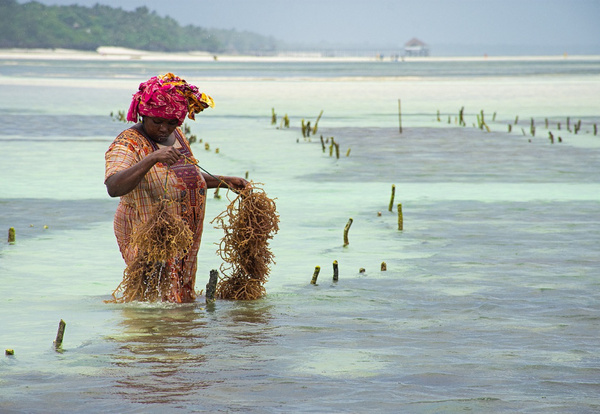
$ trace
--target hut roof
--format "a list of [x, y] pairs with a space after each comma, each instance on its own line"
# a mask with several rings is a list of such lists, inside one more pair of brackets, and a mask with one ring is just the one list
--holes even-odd
[[420, 46], [418, 47], [423, 47], [427, 46], [425, 43], [420, 40], [416, 38], [412, 38], [412, 39], [405, 43], [405, 47], [415, 47]]

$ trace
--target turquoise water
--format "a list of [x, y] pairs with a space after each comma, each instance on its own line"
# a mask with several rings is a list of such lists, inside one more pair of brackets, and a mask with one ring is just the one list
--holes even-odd
[[[596, 60], [557, 62], [425, 62], [415, 66], [386, 62], [351, 64], [192, 63], [0, 61], [1, 152], [0, 229], [16, 228], [17, 243], [0, 245], [1, 306], [0, 346], [16, 353], [0, 358], [0, 411], [9, 413], [84, 412], [152, 413], [157, 412], [537, 412], [591, 413], [600, 410], [599, 328], [600, 138], [592, 129], [600, 120], [600, 63]], [[110, 120], [110, 111], [125, 110], [138, 83], [165, 70], [175, 72], [213, 96], [218, 106], [189, 125], [203, 142], [192, 147], [202, 166], [213, 173], [243, 175], [263, 184], [270, 197], [276, 198], [282, 227], [272, 243], [275, 260], [265, 298], [254, 302], [219, 301], [207, 307], [202, 296], [192, 305], [104, 304], [122, 277], [123, 265], [112, 231], [112, 217], [117, 201], [109, 198], [103, 184], [103, 153], [125, 124]], [[209, 199], [196, 288], [203, 289], [210, 271], [221, 264], [215, 253], [221, 234], [209, 222], [228, 205], [224, 197]], [[388, 211], [392, 183], [396, 186], [395, 202], [403, 205], [404, 231], [398, 231], [396, 211]], [[317, 136], [302, 138], [300, 120], [313, 121], [323, 109]], [[61, 318], [67, 323], [62, 353], [51, 347]], [[271, 109], [291, 117], [291, 129], [271, 125]], [[340, 159], [321, 148], [320, 135], [340, 143]], [[472, 126], [482, 109], [491, 133]], [[343, 228], [351, 217], [350, 246], [343, 247]], [[464, 105], [467, 127], [458, 127], [454, 120]], [[398, 134], [398, 98], [402, 104], [403, 134]], [[339, 261], [339, 282], [332, 282], [332, 261]], [[317, 286], [309, 284], [316, 265], [322, 267]], [[567, 116], [571, 127], [581, 119], [580, 133], [566, 131]], [[530, 134], [531, 117], [536, 127], [535, 137]]]

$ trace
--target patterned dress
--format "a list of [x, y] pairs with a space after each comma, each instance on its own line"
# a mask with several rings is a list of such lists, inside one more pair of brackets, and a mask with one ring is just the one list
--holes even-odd
[[[197, 263], [197, 256], [202, 236], [206, 197], [206, 184], [193, 156], [188, 142], [179, 128], [174, 131], [176, 139], [175, 147], [186, 156], [170, 167], [159, 162], [153, 166], [134, 190], [121, 197], [114, 219], [114, 230], [121, 253], [128, 266], [137, 255], [137, 248], [130, 243], [130, 236], [136, 225], [146, 221], [150, 218], [157, 203], [164, 197], [175, 202], [169, 203], [170, 213], [179, 215], [187, 223], [193, 234], [193, 243], [188, 253], [182, 257], [175, 258], [167, 263], [168, 270], [172, 283], [171, 294], [162, 300], [179, 303], [195, 301], [196, 296], [194, 288]], [[131, 167], [158, 148], [157, 144], [147, 138], [133, 127], [124, 131], [113, 141], [105, 155], [106, 166], [105, 173], [105, 180], [115, 173]]]

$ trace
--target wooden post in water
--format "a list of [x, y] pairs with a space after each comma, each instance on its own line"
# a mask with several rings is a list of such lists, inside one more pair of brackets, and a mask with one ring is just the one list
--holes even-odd
[[8, 231], [8, 243], [10, 244], [14, 244], [16, 240], [16, 234], [15, 229], [14, 227], [10, 227]]
[[333, 263], [333, 282], [337, 282], [338, 280], [339, 275], [338, 264], [337, 260], [334, 260]]
[[315, 124], [313, 128], [312, 133], [314, 136], [317, 132], [318, 128], [318, 124], [321, 117], [323, 113], [323, 111], [322, 109], [319, 115], [316, 120]]
[[206, 304], [211, 304], [215, 302], [215, 297], [216, 289], [218, 281], [218, 271], [215, 269], [211, 269], [209, 277], [209, 281], [206, 286], [206, 295], [205, 300]]
[[326, 147], [325, 148], [325, 143], [323, 138], [323, 134], [322, 136], [321, 134], [320, 139], [322, 146], [322, 152], [325, 153]]
[[381, 265], [381, 271], [387, 271], [387, 267], [386, 262], [382, 262]]
[[62, 318], [59, 323], [59, 325], [56, 338], [54, 342], [54, 345], [55, 349], [61, 348], [64, 335], [66, 324]]
[[388, 209], [388, 211], [392, 212], [393, 208], [393, 206], [395, 195], [395, 186], [393, 183], [391, 193], [391, 197]]
[[402, 205], [400, 202], [397, 206], [398, 212], [398, 229], [399, 231], [403, 231], [403, 220]]
[[349, 245], [348, 234], [350, 228], [353, 222], [353, 219], [351, 218], [350, 217], [345, 227], [344, 232], [343, 238], [344, 242], [344, 247], [348, 246]]
[[402, 126], [401, 109], [401, 101], [402, 100], [398, 99], [398, 106], [399, 124], [399, 133], [402, 134]]
[[317, 279], [320, 272], [320, 266], [316, 266], [310, 283], [314, 285], [316, 285]]

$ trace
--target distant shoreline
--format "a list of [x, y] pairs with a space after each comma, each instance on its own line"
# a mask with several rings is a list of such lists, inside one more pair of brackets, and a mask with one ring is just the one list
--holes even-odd
[[600, 55], [567, 55], [535, 56], [474, 56], [452, 57], [423, 57], [357, 56], [342, 56], [336, 57], [322, 56], [317, 53], [288, 52], [270, 56], [230, 55], [212, 54], [208, 52], [176, 52], [172, 53], [143, 51], [116, 47], [101, 47], [94, 51], [86, 51], [66, 49], [0, 49], [0, 60], [103, 60], [107, 61], [116, 60], [162, 61], [166, 60], [179, 61], [199, 61], [206, 62], [210, 61], [233, 62], [375, 62], [379, 61], [416, 62], [451, 61], [550, 61], [573, 60], [600, 61]]

